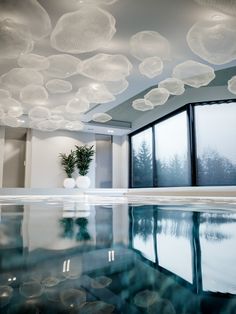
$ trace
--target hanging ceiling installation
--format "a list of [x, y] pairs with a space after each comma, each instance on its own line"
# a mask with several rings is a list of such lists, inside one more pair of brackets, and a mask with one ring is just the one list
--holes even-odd
[[[29, 127], [44, 131], [54, 131], [60, 129], [82, 131], [87, 123], [110, 124], [113, 118], [108, 112], [130, 99], [130, 106], [134, 113], [138, 111], [142, 114], [166, 104], [171, 95], [177, 97], [185, 92], [185, 87], [199, 88], [207, 85], [214, 80], [216, 71], [234, 66], [236, 62], [236, 2], [231, 0], [180, 0], [177, 5], [171, 0], [49, 0], [0, 0], [0, 123], [12, 127]], [[236, 80], [234, 75], [228, 82], [228, 89], [232, 94], [236, 94]], [[142, 98], [134, 96], [153, 86]]]

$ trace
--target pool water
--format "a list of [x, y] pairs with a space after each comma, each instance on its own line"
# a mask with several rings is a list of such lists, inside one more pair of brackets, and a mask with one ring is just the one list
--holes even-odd
[[236, 212], [229, 209], [205, 206], [177, 205], [141, 205], [115, 204], [91, 205], [68, 200], [64, 202], [51, 199], [47, 201], [2, 202], [0, 206], [0, 313], [35, 313], [39, 314], [68, 313], [100, 314], [115, 313], [184, 314], [203, 313], [209, 314], [213, 313], [230, 314], [236, 313]]

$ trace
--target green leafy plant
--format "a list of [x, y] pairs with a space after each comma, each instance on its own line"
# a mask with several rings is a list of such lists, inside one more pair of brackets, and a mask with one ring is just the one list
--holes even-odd
[[88, 173], [90, 164], [92, 160], [95, 153], [95, 151], [93, 148], [93, 146], [85, 146], [87, 145], [82, 146], [78, 146], [76, 145], [75, 155], [76, 157], [76, 164], [80, 175], [82, 176], [86, 176]]
[[72, 175], [75, 169], [76, 162], [75, 153], [75, 152], [71, 150], [71, 153], [67, 155], [68, 154], [61, 153], [59, 156], [61, 160], [61, 164], [68, 177], [68, 178], [72, 178]]

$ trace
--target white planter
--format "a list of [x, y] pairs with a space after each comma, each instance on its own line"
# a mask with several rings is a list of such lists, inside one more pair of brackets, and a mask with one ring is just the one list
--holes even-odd
[[66, 178], [63, 183], [64, 188], [71, 189], [73, 189], [74, 188], [76, 184], [75, 179], [71, 178]]
[[87, 176], [78, 176], [76, 180], [76, 184], [78, 188], [82, 189], [86, 189], [89, 188], [91, 181], [89, 177]]

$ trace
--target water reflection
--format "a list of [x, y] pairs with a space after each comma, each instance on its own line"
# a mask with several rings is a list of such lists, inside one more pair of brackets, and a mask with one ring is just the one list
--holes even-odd
[[207, 211], [191, 211], [185, 207], [175, 206], [141, 206], [137, 207], [124, 205], [106, 206], [88, 206], [69, 202], [61, 204], [57, 202], [54, 206], [41, 203], [28, 203], [24, 206], [5, 206], [1, 211], [0, 234], [0, 313], [19, 313], [58, 314], [71, 313], [123, 313], [134, 314], [139, 313], [218, 314], [229, 314], [235, 312], [236, 276], [234, 269], [236, 261], [235, 245], [236, 241], [236, 214], [228, 212], [220, 213]]

